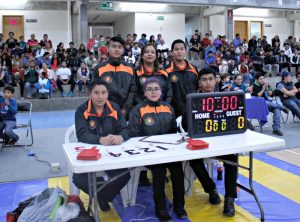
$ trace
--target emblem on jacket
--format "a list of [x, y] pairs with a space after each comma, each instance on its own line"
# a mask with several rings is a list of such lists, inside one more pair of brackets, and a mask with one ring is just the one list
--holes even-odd
[[109, 84], [110, 82], [111, 84], [112, 80], [111, 76], [106, 76], [105, 78], [104, 76], [104, 81]]
[[149, 126], [153, 125], [154, 123], [154, 119], [150, 117], [149, 117], [145, 119], [144, 123]]
[[95, 120], [90, 120], [89, 123], [89, 128], [91, 129], [95, 129], [96, 128], [96, 124]]
[[173, 82], [177, 82], [178, 81], [178, 77], [176, 75], [172, 75], [171, 78], [172, 83]]
[[141, 79], [140, 77], [140, 84], [143, 85], [145, 83], [146, 79], [146, 77], [142, 77]]

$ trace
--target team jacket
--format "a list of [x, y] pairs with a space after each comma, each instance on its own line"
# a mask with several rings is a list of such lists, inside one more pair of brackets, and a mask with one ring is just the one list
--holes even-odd
[[109, 94], [109, 100], [118, 104], [121, 109], [129, 110], [132, 106], [136, 90], [136, 88], [133, 68], [128, 64], [122, 61], [119, 64], [111, 60], [106, 61], [98, 65], [94, 68], [94, 77], [95, 79], [99, 78], [103, 80], [108, 84]]
[[10, 98], [9, 101], [9, 105], [6, 105], [4, 97], [1, 96], [0, 99], [0, 121], [7, 120], [16, 121], [16, 119], [15, 115], [16, 115], [18, 110], [17, 105], [17, 103], [15, 99], [14, 98]]
[[139, 103], [145, 98], [144, 95], [143, 87], [145, 82], [147, 78], [154, 77], [156, 77], [160, 82], [162, 86], [162, 100], [165, 101], [170, 104], [172, 100], [172, 88], [171, 83], [168, 77], [168, 73], [167, 72], [163, 70], [159, 70], [155, 73], [149, 73], [145, 70], [143, 66], [137, 70], [136, 71], [136, 76], [137, 83], [136, 81], [137, 90], [136, 99], [136, 103]]
[[191, 93], [195, 93], [197, 92], [198, 84], [198, 72], [196, 67], [186, 61], [187, 66], [183, 69], [181, 69], [174, 64], [174, 62], [172, 62], [168, 68], [165, 70], [168, 72], [170, 81], [171, 81], [173, 92], [173, 99], [171, 104], [175, 111], [177, 117], [186, 113], [186, 98], [187, 94]]
[[140, 103], [131, 110], [129, 118], [130, 136], [134, 137], [135, 136], [142, 136], [157, 135], [171, 133], [175, 133], [177, 129], [176, 121], [173, 109], [168, 103], [162, 101], [156, 102], [152, 102], [146, 99]]
[[108, 134], [117, 135], [121, 135], [125, 142], [129, 137], [128, 132], [128, 128], [125, 120], [118, 105], [114, 103], [109, 102], [109, 101], [105, 104], [103, 113], [98, 116], [90, 99], [77, 108], [75, 115], [75, 125], [77, 138], [81, 142], [95, 144], [99, 144], [100, 137], [107, 136]]

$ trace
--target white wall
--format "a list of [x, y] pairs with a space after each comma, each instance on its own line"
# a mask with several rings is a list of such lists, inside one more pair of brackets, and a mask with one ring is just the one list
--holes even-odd
[[135, 13], [131, 13], [131, 14], [123, 16], [122, 18], [115, 22], [113, 33], [114, 35], [121, 34], [121, 35], [125, 40], [128, 33], [133, 34], [135, 31]]
[[[142, 33], [146, 33], [149, 40], [150, 35], [155, 35], [155, 38], [160, 32], [163, 38], [170, 47], [172, 43], [175, 39], [180, 39], [184, 40], [185, 36], [185, 14], [181, 13], [170, 13], [166, 14], [156, 13], [135, 13], [135, 31], [138, 35], [139, 39]], [[164, 20], [157, 20], [157, 16], [164, 16]]]
[[[30, 38], [30, 34], [35, 33], [36, 39], [40, 41], [45, 33], [47, 33], [49, 37], [52, 41], [55, 48], [59, 42], [64, 42], [67, 47], [69, 41], [68, 36], [68, 19], [67, 10], [42, 10], [38, 11], [24, 10], [0, 10], [0, 16], [7, 15], [24, 15], [24, 35], [26, 42]], [[37, 19], [37, 23], [27, 23], [25, 19]], [[0, 32], [2, 32], [2, 21], [0, 24]]]
[[298, 41], [300, 37], [300, 20], [295, 20], [294, 23], [294, 36], [297, 40]]
[[200, 15], [198, 15], [196, 16], [186, 17], [185, 20], [185, 36], [188, 40], [189, 41], [194, 33], [195, 30], [199, 30], [199, 32], [201, 32], [200, 17]]
[[215, 38], [218, 36], [216, 35], [226, 35], [225, 24], [225, 16], [223, 15], [214, 15], [209, 17], [209, 30], [212, 30], [212, 33]]

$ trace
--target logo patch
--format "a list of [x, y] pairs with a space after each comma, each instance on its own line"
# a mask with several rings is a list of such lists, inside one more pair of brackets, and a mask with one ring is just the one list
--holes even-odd
[[95, 129], [96, 128], [96, 124], [95, 120], [90, 120], [89, 123], [89, 128], [91, 129]]
[[142, 77], [141, 79], [140, 77], [140, 84], [143, 85], [145, 83], [146, 79], [146, 77]]
[[154, 123], [154, 119], [150, 117], [149, 117], [145, 119], [144, 123], [149, 126], [153, 125]]
[[178, 81], [178, 77], [176, 75], [172, 75], [171, 78], [171, 82], [177, 82]]
[[104, 81], [109, 84], [110, 83], [112, 82], [112, 78], [110, 76], [106, 76], [105, 78], [104, 76]]

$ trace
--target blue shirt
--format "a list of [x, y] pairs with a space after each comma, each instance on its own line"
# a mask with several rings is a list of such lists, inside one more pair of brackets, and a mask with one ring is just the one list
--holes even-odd
[[6, 120], [10, 120], [15, 121], [16, 119], [15, 115], [17, 114], [17, 103], [15, 99], [14, 98], [10, 98], [9, 100], [9, 104], [8, 106], [5, 102], [5, 98], [1, 96], [0, 99], [0, 121]]

